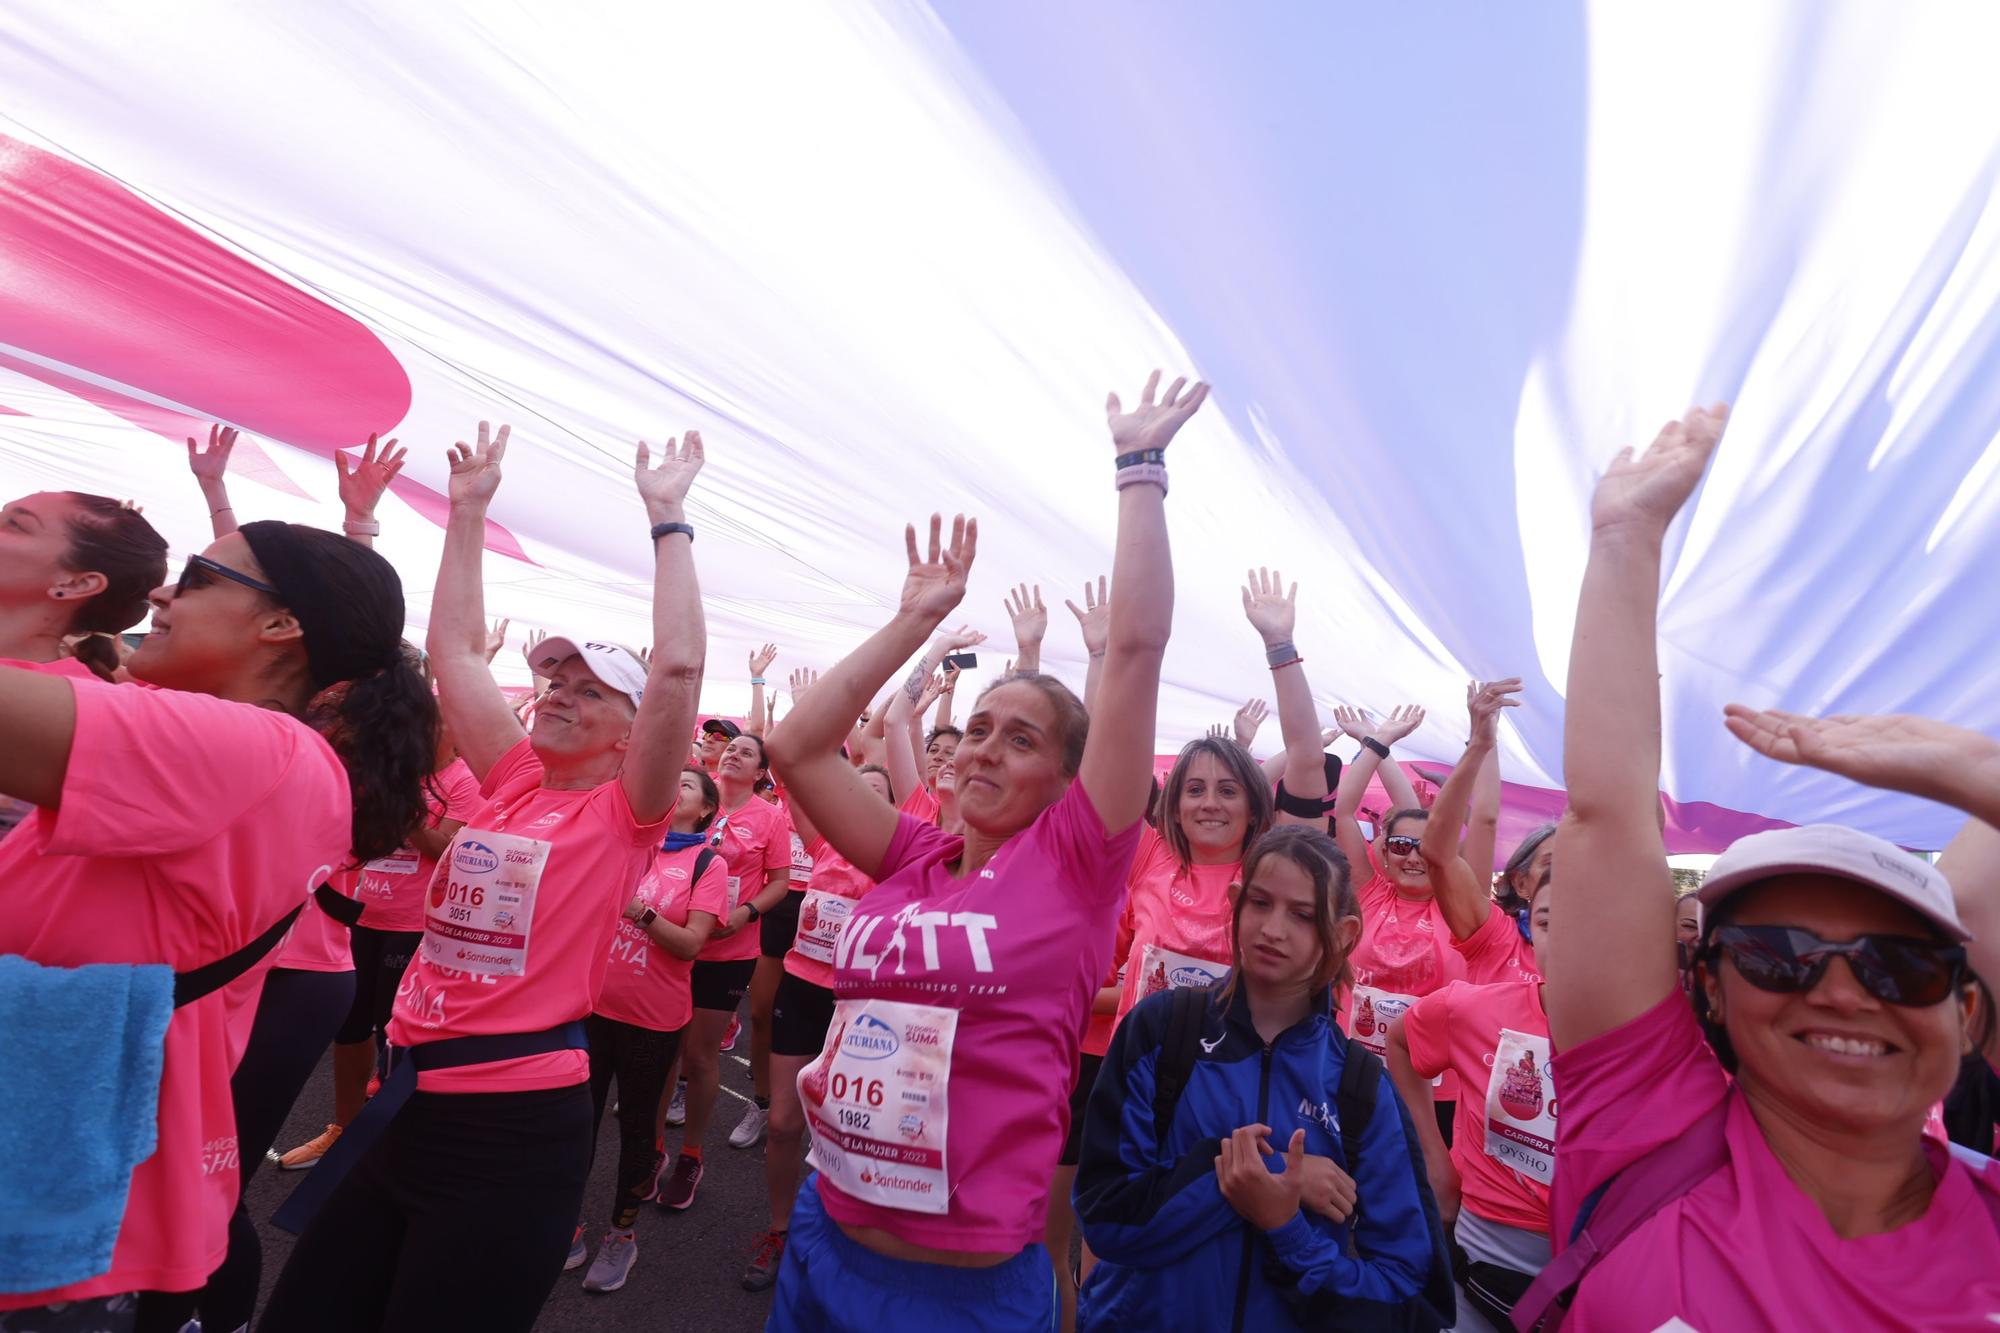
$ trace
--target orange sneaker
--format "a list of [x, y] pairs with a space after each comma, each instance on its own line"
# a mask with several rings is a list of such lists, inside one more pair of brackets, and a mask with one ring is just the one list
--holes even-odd
[[278, 1163], [281, 1170], [297, 1171], [311, 1168], [323, 1156], [342, 1133], [341, 1126], [329, 1123], [321, 1134], [282, 1155]]

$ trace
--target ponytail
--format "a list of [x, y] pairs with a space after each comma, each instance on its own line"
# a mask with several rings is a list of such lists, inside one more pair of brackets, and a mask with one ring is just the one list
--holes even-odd
[[328, 740], [348, 772], [352, 801], [352, 851], [357, 864], [385, 856], [399, 848], [428, 815], [426, 796], [431, 792], [441, 725], [436, 700], [419, 671], [407, 659], [399, 659], [393, 666], [326, 689], [310, 703], [305, 720]]
[[77, 639], [70, 647], [72, 656], [87, 667], [101, 679], [107, 682], [114, 682], [116, 672], [122, 664], [116, 637], [110, 634], [94, 632]]

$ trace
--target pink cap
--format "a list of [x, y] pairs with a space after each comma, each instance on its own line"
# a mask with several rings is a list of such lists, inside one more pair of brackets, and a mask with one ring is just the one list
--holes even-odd
[[1706, 912], [1753, 883], [1788, 874], [1824, 874], [1854, 881], [1898, 900], [1927, 918], [1953, 939], [1963, 941], [1972, 938], [1958, 917], [1951, 886], [1933, 865], [1885, 840], [1843, 826], [1819, 824], [1754, 833], [1734, 841], [1716, 860], [1698, 893]]

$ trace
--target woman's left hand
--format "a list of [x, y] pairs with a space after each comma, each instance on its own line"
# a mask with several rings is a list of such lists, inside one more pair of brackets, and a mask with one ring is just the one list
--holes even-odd
[[674, 517], [655, 521], [677, 521], [687, 494], [705, 461], [704, 446], [699, 432], [691, 430], [678, 439], [670, 438], [663, 448], [659, 465], [652, 466], [649, 446], [642, 440], [637, 447], [634, 474], [636, 487], [650, 514], [658, 512], [669, 513]]
[[338, 493], [348, 516], [362, 520], [372, 518], [380, 498], [403, 467], [406, 454], [394, 437], [378, 445], [377, 436], [371, 432], [360, 460], [350, 463], [344, 452], [336, 450], [334, 455], [338, 474]]
[[636, 922], [644, 912], [647, 905], [640, 896], [635, 895], [626, 906], [623, 915], [627, 920]]
[[1139, 403], [1131, 412], [1125, 412], [1115, 391], [1108, 396], [1106, 407], [1109, 427], [1115, 449], [1118, 454], [1165, 448], [1206, 399], [1209, 385], [1199, 382], [1183, 396], [1182, 391], [1187, 382], [1184, 377], [1178, 378], [1169, 386], [1165, 395], [1156, 402], [1155, 397], [1162, 373], [1155, 369], [1146, 383]]
[[1730, 733], [1760, 753], [1776, 761], [1822, 769], [1873, 787], [1905, 792], [1964, 808], [1967, 787], [1991, 789], [2000, 783], [2000, 747], [1981, 733], [1916, 715], [1837, 715], [1820, 719], [1776, 710], [1756, 710], [1732, 703], [1725, 708], [1725, 723]]
[[1274, 1174], [1261, 1159], [1272, 1152], [1268, 1145], [1269, 1127], [1258, 1123], [1239, 1128], [1222, 1141], [1216, 1165], [1219, 1186], [1226, 1201], [1249, 1222], [1264, 1232], [1278, 1229], [1298, 1214], [1305, 1177], [1303, 1128], [1295, 1131], [1285, 1154], [1286, 1171]]

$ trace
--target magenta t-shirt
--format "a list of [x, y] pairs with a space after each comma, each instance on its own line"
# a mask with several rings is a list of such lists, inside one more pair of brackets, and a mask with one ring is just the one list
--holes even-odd
[[1842, 1240], [1775, 1159], [1744, 1099], [1704, 1038], [1684, 996], [1675, 991], [1642, 1016], [1559, 1055], [1553, 1067], [1562, 1110], [1553, 1209], [1559, 1250], [1581, 1201], [1623, 1167], [1680, 1136], [1720, 1102], [1726, 1102], [1730, 1164], [1649, 1219], [1598, 1262], [1581, 1285], [1565, 1329], [1577, 1333], [1674, 1328], [1706, 1333], [1869, 1329], [1990, 1330], [2000, 1324], [2000, 1233], [1980, 1192], [2000, 1193], [2000, 1167], [1925, 1138], [1922, 1149], [1940, 1178], [1926, 1215], [1889, 1233]]
[[[59, 808], [39, 809], [0, 844], [0, 882], [8, 890], [0, 922], [0, 950], [47, 966], [73, 967], [96, 963], [166, 964], [182, 972], [215, 961], [246, 945], [296, 906], [315, 911], [305, 896], [347, 856], [351, 816], [347, 773], [322, 737], [286, 714], [202, 695], [111, 684], [75, 678], [75, 735]], [[238, 1151], [230, 1084], [268, 966], [259, 966], [221, 990], [175, 1011], [167, 1030], [156, 1151], [134, 1171], [110, 1272], [51, 1292], [0, 1294], [0, 1310], [145, 1289], [199, 1289], [226, 1254], [228, 1221], [238, 1193]]]
[[841, 1224], [881, 1228], [911, 1244], [960, 1252], [1014, 1252], [1042, 1236], [1049, 1180], [1068, 1127], [1068, 1093], [1086, 1013], [1109, 967], [1116, 921], [1142, 823], [1108, 833], [1080, 780], [1029, 827], [1007, 841], [975, 876], [962, 879], [951, 873], [963, 840], [907, 814], [901, 814], [875, 889], [858, 902], [839, 939], [833, 987], [838, 1000], [884, 1000], [958, 1011], [950, 1056], [945, 1160], [949, 1205], [944, 1213], [927, 1213], [863, 1202], [825, 1173], [820, 1187], [826, 1211]]
[[[653, 1031], [678, 1032], [692, 1018], [691, 979], [693, 960], [682, 960], [655, 942], [644, 928], [622, 914], [610, 945], [607, 970], [593, 1010], [598, 1015]], [[721, 919], [728, 873], [720, 855], [710, 857], [697, 882], [691, 876], [706, 846], [700, 844], [658, 853], [632, 894], [671, 924], [685, 926], [692, 911], [702, 911]]]

